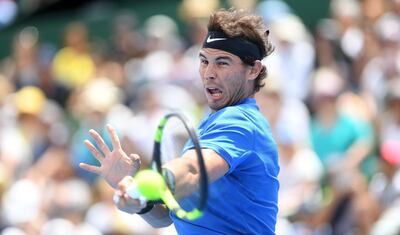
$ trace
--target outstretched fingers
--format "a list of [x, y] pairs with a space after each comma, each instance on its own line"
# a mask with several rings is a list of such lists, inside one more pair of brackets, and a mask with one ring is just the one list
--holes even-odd
[[85, 140], [84, 143], [95, 158], [101, 163], [103, 161], [104, 157], [97, 149], [89, 140]]
[[93, 165], [91, 165], [84, 163], [80, 163], [79, 166], [83, 169], [93, 173], [100, 174], [101, 174], [101, 168]]
[[109, 133], [111, 137], [114, 150], [115, 149], [121, 149], [121, 146], [120, 141], [117, 134], [115, 129], [109, 124], [106, 125], [108, 126], [106, 126]]
[[105, 156], [109, 155], [111, 152], [107, 145], [103, 139], [100, 135], [99, 133], [92, 129], [88, 131], [90, 132], [89, 133], [93, 138]]

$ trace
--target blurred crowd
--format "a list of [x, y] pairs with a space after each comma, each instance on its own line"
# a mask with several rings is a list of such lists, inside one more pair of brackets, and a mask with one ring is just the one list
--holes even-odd
[[[0, 235], [84, 235], [175, 234], [174, 227], [154, 230], [138, 216], [118, 211], [112, 201], [113, 190], [100, 178], [77, 167], [80, 162], [98, 164], [83, 144], [89, 129], [98, 130], [109, 142], [109, 137], [104, 128], [107, 122], [117, 128], [124, 150], [142, 155], [143, 168], [147, 166], [151, 156], [153, 135], [160, 117], [165, 113], [176, 110], [184, 112], [195, 125], [208, 111], [198, 73], [198, 51], [206, 33], [206, 23], [210, 12], [221, 7], [219, 0], [183, 0], [176, 12], [185, 23], [184, 32], [180, 31], [176, 21], [165, 15], [155, 15], [140, 23], [133, 14], [122, 13], [113, 18], [109, 38], [93, 39], [90, 28], [82, 21], [71, 22], [64, 28], [63, 41], [56, 44], [42, 41], [38, 29], [28, 25], [16, 35], [10, 47], [12, 52], [5, 58], [0, 58]], [[280, 165], [279, 217], [277, 227], [277, 235], [345, 235], [349, 234], [400, 235], [400, 0], [331, 0], [329, 17], [319, 21], [315, 30], [309, 30], [291, 8], [281, 0], [246, 1], [230, 0], [229, 5], [253, 11], [262, 16], [270, 30], [271, 40], [275, 47], [274, 53], [263, 61], [269, 71], [265, 86], [256, 96], [261, 111], [269, 121], [279, 149]]]

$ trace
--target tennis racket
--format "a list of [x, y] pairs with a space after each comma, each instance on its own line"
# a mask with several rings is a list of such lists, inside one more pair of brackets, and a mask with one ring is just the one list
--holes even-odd
[[[204, 209], [205, 209], [208, 195], [208, 180], [204, 161], [201, 149], [197, 135], [193, 127], [183, 114], [177, 113], [169, 113], [162, 118], [155, 133], [153, 155], [150, 169], [140, 171], [134, 176], [135, 183], [132, 188], [127, 189], [127, 194], [131, 197], [139, 200], [143, 203], [152, 203], [156, 204], [160, 202], [164, 203], [170, 210], [176, 214], [179, 218], [192, 220], [201, 216]], [[166, 179], [163, 173], [162, 164], [175, 158], [181, 156], [181, 152], [184, 146], [190, 140], [197, 155], [200, 173], [199, 186], [198, 192], [194, 192], [191, 201], [193, 205], [188, 209], [184, 209], [176, 199], [169, 188], [166, 183]]]

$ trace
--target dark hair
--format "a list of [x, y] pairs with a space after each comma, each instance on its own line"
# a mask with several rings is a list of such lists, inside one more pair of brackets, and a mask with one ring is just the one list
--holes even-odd
[[[268, 38], [269, 31], [265, 27], [262, 17], [255, 15], [250, 14], [242, 10], [237, 10], [232, 8], [228, 10], [223, 9], [216, 12], [211, 15], [208, 24], [208, 31], [222, 31], [230, 37], [239, 37], [251, 42], [257, 45], [260, 49], [262, 53], [263, 57], [265, 57], [269, 55], [273, 52], [274, 48]], [[254, 92], [260, 91], [258, 90], [265, 85], [263, 81], [267, 75], [267, 70], [264, 64], [259, 74], [255, 80]], [[255, 60], [254, 58], [241, 58], [242, 62], [248, 65], [253, 65]]]

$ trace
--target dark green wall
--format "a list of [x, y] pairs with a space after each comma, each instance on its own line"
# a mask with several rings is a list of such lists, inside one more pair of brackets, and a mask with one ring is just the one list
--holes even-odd
[[[26, 26], [33, 26], [37, 27], [40, 33], [40, 40], [43, 42], [51, 42], [60, 45], [63, 29], [67, 23], [73, 20], [82, 20], [88, 24], [91, 34], [104, 38], [108, 38], [110, 33], [111, 23], [111, 19], [121, 10], [135, 12], [140, 23], [150, 16], [156, 14], [165, 14], [170, 16], [177, 20], [178, 24], [182, 27], [182, 24], [176, 16], [176, 6], [182, 1], [178, 0], [116, 0], [114, 1], [102, 1], [103, 5], [91, 11], [89, 7], [85, 6], [75, 9], [70, 9], [62, 11], [50, 12], [45, 11], [35, 15], [19, 20], [13, 25], [0, 31], [0, 60], [9, 54], [14, 35]], [[310, 30], [313, 30], [318, 20], [328, 15], [328, 10], [329, 0], [285, 0], [293, 9], [295, 13], [299, 15]]]
[[66, 24], [74, 20], [79, 20], [84, 22], [89, 26], [90, 34], [97, 37], [108, 38], [110, 33], [112, 18], [122, 11], [135, 13], [140, 23], [150, 16], [156, 14], [166, 14], [176, 19], [176, 7], [180, 0], [160, 0], [156, 1], [134, 0], [121, 0], [119, 1], [114, 1], [102, 2], [99, 7], [92, 8], [85, 6], [75, 9], [69, 9], [61, 11], [51, 12], [44, 11], [39, 14], [33, 15], [19, 20], [12, 25], [0, 31], [0, 60], [9, 54], [13, 38], [23, 27], [32, 26], [37, 27], [40, 33], [40, 41], [55, 43], [59, 46], [61, 42], [63, 30]]
[[283, 0], [291, 6], [294, 11], [303, 21], [310, 30], [313, 31], [319, 19], [328, 17], [329, 15], [329, 8], [330, 0]]

